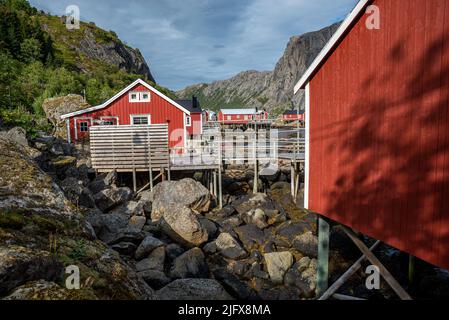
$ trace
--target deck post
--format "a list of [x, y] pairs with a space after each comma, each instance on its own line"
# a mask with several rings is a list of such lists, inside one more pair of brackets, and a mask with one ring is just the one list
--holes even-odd
[[150, 166], [149, 171], [149, 175], [150, 191], [153, 191], [153, 176], [152, 169]]
[[320, 217], [318, 219], [318, 249], [317, 272], [317, 285], [316, 294], [318, 298], [327, 290], [328, 286], [328, 273], [329, 251], [329, 233], [330, 227], [328, 222], [324, 218]]
[[218, 174], [218, 192], [219, 208], [221, 209], [223, 206], [222, 187], [222, 175], [221, 164], [219, 165]]
[[217, 173], [215, 169], [214, 168], [213, 175], [213, 194], [216, 198], [217, 196]]
[[137, 187], [136, 172], [136, 168], [134, 167], [132, 172], [133, 184], [133, 191], [136, 192], [137, 192]]
[[408, 279], [409, 285], [412, 285], [414, 281], [415, 265], [415, 259], [413, 255], [409, 254], [408, 269]]
[[295, 170], [293, 161], [291, 161], [291, 167], [290, 165], [291, 173], [291, 195], [294, 200], [295, 183]]

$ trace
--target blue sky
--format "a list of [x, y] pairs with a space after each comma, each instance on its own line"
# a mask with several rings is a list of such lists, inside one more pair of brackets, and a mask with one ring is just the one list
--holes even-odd
[[95, 22], [97, 26], [116, 32], [121, 39], [129, 45], [140, 49], [150, 67], [152, 73], [158, 83], [173, 90], [177, 90], [195, 83], [226, 79], [244, 70], [272, 70], [283, 52], [290, 37], [321, 28], [343, 19], [356, 4], [357, 0], [166, 0], [57, 0], [29, 0], [33, 6], [56, 15], [63, 15], [68, 5], [76, 5], [80, 8], [81, 20]]

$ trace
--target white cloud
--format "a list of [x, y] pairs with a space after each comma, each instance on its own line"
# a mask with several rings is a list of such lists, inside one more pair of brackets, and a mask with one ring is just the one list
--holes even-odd
[[31, 0], [32, 5], [49, 10], [54, 14], [63, 14], [67, 5], [76, 4], [80, 7], [82, 19], [95, 22], [99, 26], [108, 30], [114, 30], [123, 41], [140, 49], [149, 64], [153, 74], [159, 83], [172, 89], [179, 89], [194, 83], [224, 79], [242, 71], [250, 69], [263, 70], [272, 70], [291, 36], [322, 28], [343, 18], [357, 2], [357, 0], [235, 0], [130, 0], [126, 1], [116, 0], [61, 0], [57, 1]]

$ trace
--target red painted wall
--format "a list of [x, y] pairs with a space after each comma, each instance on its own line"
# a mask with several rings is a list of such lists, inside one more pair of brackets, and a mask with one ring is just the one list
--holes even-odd
[[[75, 136], [74, 131], [74, 119], [91, 117], [97, 119], [103, 116], [119, 116], [119, 125], [126, 125], [130, 124], [130, 115], [147, 114], [151, 114], [151, 123], [154, 124], [166, 123], [169, 121], [170, 146], [183, 146], [184, 142], [184, 112], [153, 92], [151, 92], [151, 102], [146, 102], [130, 103], [129, 101], [128, 92], [103, 109], [72, 117], [70, 120], [72, 141], [74, 141]], [[148, 91], [150, 90], [139, 84], [129, 91]], [[197, 118], [192, 115], [192, 122]], [[193, 122], [192, 129], [194, 126]]]
[[304, 114], [298, 114], [300, 115], [294, 114], [284, 114], [283, 117], [284, 120], [297, 120], [304, 121]]
[[310, 109], [309, 208], [313, 210], [439, 266], [449, 269], [449, 22], [449, 2], [445, 0], [380, 0], [372, 2], [380, 8], [381, 30], [368, 30], [365, 26], [365, 14], [356, 24], [310, 82]]
[[[220, 121], [226, 123], [233, 123], [246, 124], [251, 120], [254, 115], [252, 114], [241, 114], [237, 115], [233, 114], [234, 115], [225, 115], [224, 116], [222, 112], [218, 112], [218, 121]], [[255, 119], [258, 120], [264, 120], [268, 119], [268, 114], [269, 113], [265, 112], [264, 113], [255, 115]], [[231, 118], [229, 121], [228, 117], [230, 116]], [[247, 118], [249, 119], [245, 119], [245, 116], [249, 117]]]

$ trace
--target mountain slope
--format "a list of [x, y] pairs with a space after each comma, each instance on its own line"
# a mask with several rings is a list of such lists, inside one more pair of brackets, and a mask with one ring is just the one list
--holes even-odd
[[246, 71], [226, 80], [216, 81], [210, 84], [195, 84], [175, 93], [179, 96], [186, 98], [192, 95], [196, 95], [204, 107], [214, 109], [233, 107], [255, 107], [264, 108], [276, 114], [292, 106], [292, 99], [294, 105], [303, 105], [304, 101], [303, 91], [293, 97], [293, 87], [316, 56], [328, 41], [339, 26], [337, 23], [317, 31], [307, 33], [300, 36], [293, 36], [288, 43], [283, 55], [278, 61], [274, 70], [270, 72]]
[[45, 116], [42, 106], [44, 99], [74, 94], [83, 95], [89, 104], [94, 105], [102, 103], [126, 86], [138, 78], [143, 78], [166, 95], [174, 97], [173, 92], [156, 84], [148, 66], [139, 50], [131, 48], [121, 41], [114, 32], [101, 29], [93, 23], [80, 22], [80, 29], [70, 30], [66, 27], [64, 17], [53, 16], [38, 10], [30, 5], [27, 0], [0, 0], [0, 72], [0, 127], [22, 126], [29, 134], [37, 130], [49, 130], [50, 126]]
[[96, 27], [94, 23], [90, 23], [80, 22], [80, 30], [70, 30], [66, 28], [65, 22], [65, 17], [60, 17], [43, 14], [39, 14], [37, 18], [42, 27], [42, 29], [50, 35], [54, 43], [55, 53], [56, 57], [65, 62], [65, 64], [80, 71], [88, 74], [113, 68], [119, 69], [129, 73], [138, 74], [154, 82], [154, 79], [146, 62], [139, 50], [131, 48], [122, 42], [113, 31], [106, 31], [100, 28]]

